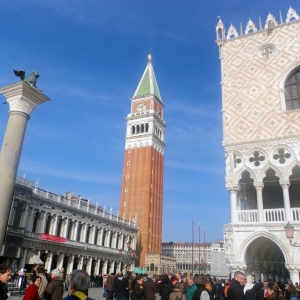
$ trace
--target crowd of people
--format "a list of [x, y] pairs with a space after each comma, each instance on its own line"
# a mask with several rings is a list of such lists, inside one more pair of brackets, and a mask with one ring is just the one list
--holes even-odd
[[[298, 292], [300, 292], [300, 287], [297, 283], [293, 284], [291, 280], [287, 280], [287, 282], [276, 282], [271, 281], [247, 283], [245, 275], [239, 271], [235, 272], [234, 277], [230, 280], [217, 280], [209, 275], [189, 275], [185, 276], [173, 275], [164, 275], [160, 277], [145, 274], [143, 275], [130, 272], [106, 275], [99, 275], [103, 280], [95, 280], [96, 276], [90, 275], [83, 270], [74, 270], [71, 274], [66, 275], [63, 268], [52, 270], [48, 276], [43, 266], [37, 266], [32, 274], [30, 283], [26, 288], [26, 292], [22, 300], [93, 300], [87, 296], [89, 288], [103, 286], [103, 293], [101, 296], [106, 300], [155, 300], [159, 296], [160, 300], [298, 300]], [[0, 267], [0, 300], [7, 300], [8, 288], [7, 283], [12, 280], [12, 269], [3, 263]], [[64, 290], [68, 290], [68, 295], [63, 298]], [[19, 284], [21, 275], [14, 280]]]

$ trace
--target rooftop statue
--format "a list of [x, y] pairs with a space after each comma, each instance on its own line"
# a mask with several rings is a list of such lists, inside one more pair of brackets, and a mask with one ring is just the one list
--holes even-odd
[[23, 70], [17, 70], [13, 69], [14, 73], [17, 77], [20, 77], [21, 81], [27, 82], [29, 84], [35, 87], [36, 87], [36, 82], [38, 77], [40, 76], [38, 72], [37, 71], [33, 71], [26, 79], [25, 76], [25, 71]]

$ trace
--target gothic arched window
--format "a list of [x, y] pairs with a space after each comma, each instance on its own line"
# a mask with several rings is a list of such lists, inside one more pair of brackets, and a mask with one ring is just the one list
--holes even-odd
[[135, 134], [135, 126], [133, 124], [132, 129], [132, 134]]
[[286, 109], [288, 110], [292, 110], [299, 109], [300, 107], [300, 68], [293, 73], [289, 76], [285, 84], [285, 91]]

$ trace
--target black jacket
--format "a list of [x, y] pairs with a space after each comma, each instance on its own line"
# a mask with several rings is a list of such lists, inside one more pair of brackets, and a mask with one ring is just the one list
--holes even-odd
[[230, 300], [245, 300], [245, 296], [243, 291], [243, 287], [240, 283], [240, 282], [234, 279], [232, 279], [232, 284], [231, 282], [229, 289], [228, 287], [227, 295], [227, 299]]

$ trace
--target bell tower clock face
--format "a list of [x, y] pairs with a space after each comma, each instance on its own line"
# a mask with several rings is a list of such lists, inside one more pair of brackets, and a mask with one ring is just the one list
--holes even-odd
[[146, 110], [146, 106], [145, 103], [142, 103], [138, 105], [137, 110], [138, 111], [142, 111]]

